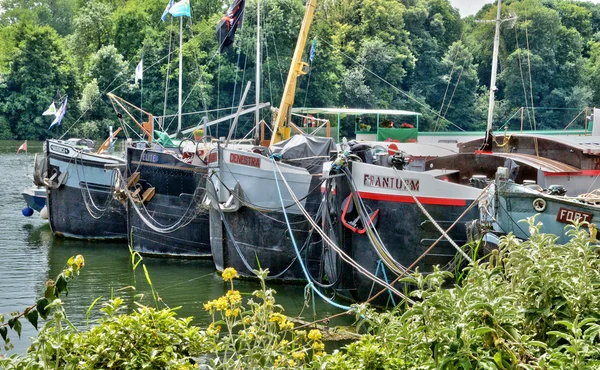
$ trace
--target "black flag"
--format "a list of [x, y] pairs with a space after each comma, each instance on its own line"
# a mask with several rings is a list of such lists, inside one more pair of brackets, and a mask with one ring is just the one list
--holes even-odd
[[217, 26], [216, 32], [218, 41], [220, 46], [220, 50], [225, 49], [233, 43], [236, 30], [243, 17], [243, 15], [245, 4], [245, 0], [236, 0], [229, 8], [226, 13], [220, 21]]

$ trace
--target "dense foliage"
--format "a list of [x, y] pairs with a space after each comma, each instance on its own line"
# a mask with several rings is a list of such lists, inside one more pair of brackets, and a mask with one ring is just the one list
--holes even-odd
[[510, 235], [502, 240], [500, 249], [493, 252], [488, 262], [471, 264], [465, 280], [451, 289], [442, 288], [446, 273], [441, 271], [425, 276], [417, 274], [405, 279], [420, 288], [411, 293], [414, 298], [421, 300], [409, 309], [398, 307], [396, 311], [380, 314], [365, 308], [361, 311], [370, 330], [360, 341], [350, 344], [345, 351], [338, 351], [321, 359], [321, 368], [334, 369], [586, 369], [597, 369], [600, 365], [600, 257], [597, 243], [585, 227], [569, 226], [568, 234], [573, 238], [565, 245], [555, 244], [556, 236], [539, 233], [540, 226], [532, 217], [529, 221], [530, 241], [522, 242]]
[[276, 303], [274, 290], [266, 286], [264, 280], [269, 270], [256, 271], [261, 280], [261, 288], [251, 293], [235, 290], [233, 279], [239, 276], [233, 268], [224, 269], [223, 278], [230, 288], [224, 295], [207, 303], [203, 306], [213, 321], [206, 329], [190, 326], [191, 318], [179, 319], [170, 308], [160, 310], [141, 305], [131, 314], [121, 313], [123, 301], [117, 297], [103, 303], [104, 316], [86, 330], [79, 331], [66, 320], [59, 299], [52, 302], [53, 314], [40, 331], [26, 355], [0, 359], [0, 366], [7, 369], [86, 368], [136, 369], [141, 368], [183, 368], [246, 369], [271, 368], [352, 369], [546, 369], [597, 369], [600, 365], [600, 259], [598, 242], [583, 225], [568, 226], [569, 242], [563, 245], [556, 244], [556, 236], [539, 233], [540, 226], [533, 217], [529, 221], [530, 241], [522, 242], [510, 235], [502, 240], [500, 249], [469, 266], [464, 279], [451, 288], [444, 287], [450, 273], [437, 271], [426, 276], [416, 273], [404, 279], [416, 287], [410, 294], [417, 303], [409, 306], [402, 304], [392, 311], [379, 313], [365, 305], [355, 306], [357, 321], [356, 328], [363, 336], [343, 348], [329, 353], [325, 352], [324, 333], [319, 329], [298, 327], [283, 314], [283, 308]]
[[[5, 0], [0, 8], [0, 139], [40, 139], [59, 136], [69, 129], [69, 136], [104, 137], [110, 125], [120, 125], [105, 94], [112, 91], [157, 116], [176, 113], [178, 60], [178, 20], [170, 17], [164, 23], [160, 19], [167, 0], [38, 0]], [[486, 123], [494, 24], [475, 21], [495, 19], [495, 5], [487, 4], [474, 16], [463, 19], [447, 0], [327, 0], [319, 1], [309, 38], [317, 38], [316, 55], [309, 74], [299, 79], [296, 97], [296, 106], [410, 109], [424, 114], [419, 124], [421, 130], [481, 129]], [[578, 116], [573, 124], [583, 127], [585, 106], [600, 105], [600, 5], [570, 0], [505, 0], [502, 11], [504, 16], [516, 15], [518, 20], [502, 24], [498, 87], [495, 122], [497, 128], [506, 123], [512, 128], [563, 128]], [[191, 2], [193, 17], [184, 20], [183, 73], [184, 113], [237, 106], [247, 80], [254, 80], [256, 12], [254, 1], [248, 0], [245, 16], [233, 46], [219, 54], [214, 28], [229, 3], [220, 0], [195, 0]], [[262, 100], [278, 105], [303, 13], [303, 2], [299, 0], [266, 0], [262, 2], [262, 53], [263, 81]], [[51, 132], [46, 129], [52, 119], [41, 115], [58, 92], [71, 98], [63, 125]], [[144, 63], [143, 83], [133, 84], [134, 68], [143, 57]], [[354, 122], [349, 120], [342, 126], [342, 134], [353, 134]], [[186, 116], [184, 126], [198, 123], [201, 116]], [[164, 125], [172, 130], [175, 125], [172, 118], [167, 118]], [[220, 111], [209, 113], [210, 120], [227, 113]], [[242, 123], [237, 131], [246, 132], [249, 128]], [[247, 100], [254, 101], [252, 88]], [[219, 136], [226, 132], [223, 124]]]

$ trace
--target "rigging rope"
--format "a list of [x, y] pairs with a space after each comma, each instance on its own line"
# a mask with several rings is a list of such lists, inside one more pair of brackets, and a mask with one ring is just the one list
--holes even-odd
[[[280, 172], [274, 159], [272, 158], [274, 176], [280, 202], [282, 206], [282, 210], [285, 218], [288, 229], [296, 255], [299, 259], [300, 265], [308, 283], [307, 286], [311, 288], [313, 292], [323, 299], [327, 303], [335, 307], [348, 311], [351, 309], [349, 306], [342, 305], [333, 301], [328, 297], [324, 295], [321, 291], [314, 286], [312, 277], [308, 271], [306, 267], [302, 262], [298, 248], [292, 231], [284, 204], [279, 183], [277, 176], [276, 167], [283, 179], [283, 174]], [[291, 192], [291, 188], [287, 190]], [[297, 204], [300, 206], [302, 204]], [[287, 187], [287, 181], [286, 184]]]
[[[353, 58], [340, 50], [339, 53], [374, 76], [390, 87], [417, 104], [426, 110], [432, 112], [435, 116], [440, 117], [440, 115], [435, 111], [431, 108], [414, 97], [395, 86], [377, 74], [373, 71], [362, 64], [358, 62]], [[441, 117], [444, 120], [461, 131], [465, 132], [465, 130], [454, 123], [443, 117]], [[334, 47], [332, 45], [323, 39], [320, 40], [331, 47]]]
[[[113, 199], [112, 195], [114, 191], [114, 172], [111, 176], [111, 182], [106, 199], [104, 200], [102, 208], [96, 205], [90, 192], [89, 186], [85, 174], [83, 159], [80, 157], [83, 176], [83, 186], [82, 184], [81, 177], [79, 171], [79, 167], [80, 167], [77, 163], [77, 157], [84, 153], [78, 152], [74, 159], [74, 163], [76, 171], [80, 186], [82, 197], [87, 210], [91, 217], [95, 219], [101, 219], [108, 210], [109, 205]], [[96, 210], [94, 211], [92, 210], [92, 206]], [[99, 214], [96, 214], [95, 211], [100, 212]], [[83, 190], [85, 185], [85, 191]]]
[[359, 194], [355, 183], [347, 167], [343, 167], [342, 170], [345, 174], [349, 184], [354, 202], [356, 204], [358, 213], [365, 228], [370, 241], [381, 261], [393, 272], [397, 275], [404, 273], [406, 269], [405, 267], [394, 259], [389, 251], [385, 246], [373, 224], [365, 214], [367, 208]]
[[[149, 227], [152, 230], [159, 233], [166, 234], [171, 233], [190, 224], [196, 217], [198, 213], [191, 205], [199, 205], [195, 200], [199, 189], [206, 190], [200, 186], [197, 186], [192, 196], [192, 200], [181, 217], [171, 225], [163, 225], [155, 219], [150, 214], [143, 204], [142, 205], [146, 215], [142, 213], [127, 186], [125, 179], [121, 176], [119, 176], [122, 188], [127, 196], [129, 203], [145, 225]], [[190, 210], [194, 210], [191, 213]]]
[[387, 289], [389, 289], [397, 295], [412, 304], [415, 301], [413, 301], [397, 289], [376, 276], [355, 261], [343, 251], [340, 247], [336, 245], [318, 225], [302, 205], [296, 196], [275, 161], [274, 163], [276, 168], [279, 173], [281, 178], [287, 189], [301, 211], [314, 228], [321, 236], [324, 241], [334, 250], [340, 255], [341, 259], [355, 268], [363, 275], [376, 282]]
[[411, 190], [409, 185], [403, 178], [395, 167], [392, 167], [401, 181], [402, 181], [405, 187], [413, 198], [420, 209], [438, 230], [448, 241], [460, 254], [462, 254], [469, 263], [473, 262], [471, 258], [456, 244], [431, 216]]

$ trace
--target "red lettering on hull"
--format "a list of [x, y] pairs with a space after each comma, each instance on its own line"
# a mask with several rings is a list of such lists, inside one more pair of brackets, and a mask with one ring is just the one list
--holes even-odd
[[242, 165], [256, 167], [256, 168], [260, 168], [261, 159], [259, 158], [239, 154], [231, 153], [230, 156], [230, 162]]

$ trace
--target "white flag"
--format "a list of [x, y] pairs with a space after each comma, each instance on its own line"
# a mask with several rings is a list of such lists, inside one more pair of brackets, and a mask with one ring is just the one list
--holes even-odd
[[56, 108], [54, 102], [53, 102], [47, 110], [42, 113], [42, 115], [46, 116], [49, 115], [56, 115], [57, 113]]
[[135, 83], [139, 82], [137, 81], [139, 80], [143, 80], [143, 59], [142, 59], [135, 69]]

